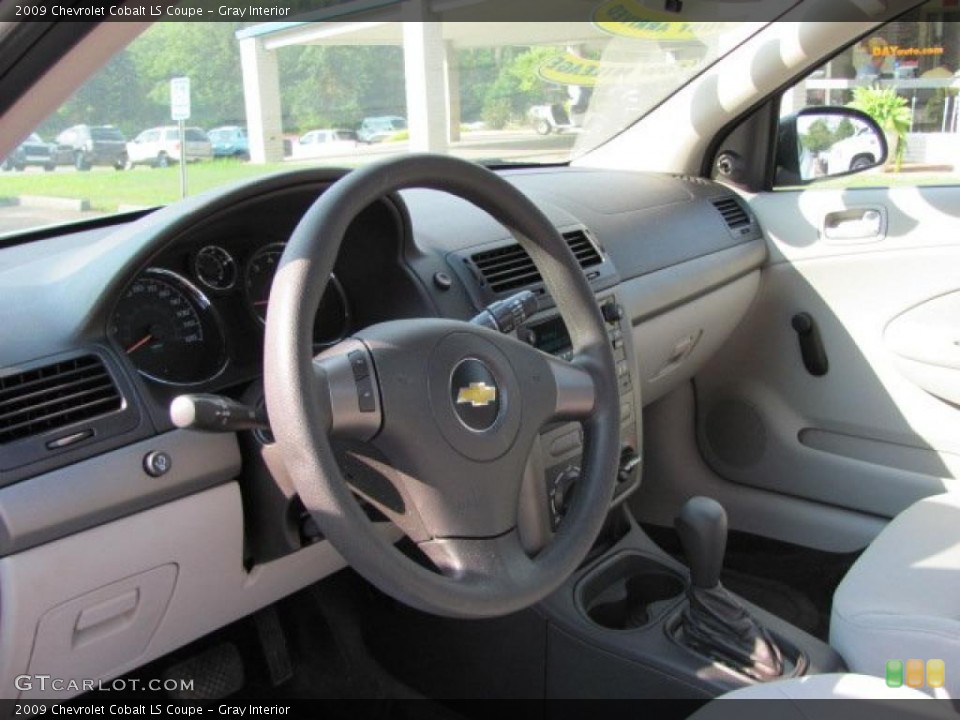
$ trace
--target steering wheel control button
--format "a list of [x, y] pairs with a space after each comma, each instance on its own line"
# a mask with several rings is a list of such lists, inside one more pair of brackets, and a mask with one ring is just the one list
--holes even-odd
[[369, 377], [369, 367], [365, 353], [359, 350], [354, 350], [347, 355], [350, 362], [354, 378], [359, 385], [361, 380]]
[[318, 379], [322, 378], [319, 385], [326, 390], [329, 399], [332, 424], [331, 431], [334, 436], [367, 442], [376, 436], [382, 426], [381, 392], [370, 353], [360, 340], [348, 339], [324, 351], [314, 359], [314, 366]]
[[376, 401], [374, 395], [374, 390], [372, 380], [369, 376], [356, 380], [358, 397], [358, 406], [361, 413], [372, 413], [376, 412]]
[[145, 456], [143, 462], [143, 467], [145, 472], [152, 477], [158, 478], [168, 473], [172, 467], [172, 459], [168, 453], [161, 451], [152, 451]]
[[499, 417], [501, 404], [499, 388], [492, 372], [481, 360], [469, 358], [460, 362], [453, 371], [451, 378], [451, 395], [457, 416], [466, 427], [477, 432], [482, 432], [492, 427]]

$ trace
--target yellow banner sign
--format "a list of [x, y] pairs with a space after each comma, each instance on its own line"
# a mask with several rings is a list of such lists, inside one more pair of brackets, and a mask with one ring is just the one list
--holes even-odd
[[540, 78], [548, 82], [564, 85], [573, 85], [589, 87], [595, 86], [600, 73], [601, 65], [598, 61], [578, 57], [566, 52], [566, 54], [552, 58], [541, 65], [538, 69], [538, 74]]
[[610, 35], [635, 39], [666, 41], [691, 41], [722, 32], [727, 24], [722, 22], [671, 22], [678, 17], [674, 14], [652, 10], [636, 0], [607, 0], [594, 11], [592, 19], [594, 25], [600, 30]]
[[602, 62], [565, 53], [543, 63], [538, 69], [538, 76], [545, 81], [562, 85], [571, 85], [587, 87], [594, 87], [601, 83], [607, 85], [625, 82], [635, 85], [645, 80], [653, 80], [659, 76], [676, 74], [684, 70], [684, 63], [668, 63], [644, 64], [638, 73], [638, 66], [632, 63], [620, 63]]

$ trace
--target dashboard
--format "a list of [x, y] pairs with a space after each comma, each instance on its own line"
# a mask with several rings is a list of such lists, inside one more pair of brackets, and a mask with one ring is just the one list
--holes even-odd
[[[312, 169], [274, 175], [186, 200], [128, 222], [38, 233], [0, 245], [0, 594], [0, 605], [32, 608], [17, 617], [0, 617], [19, 629], [0, 652], [0, 679], [24, 672], [43, 637], [45, 615], [74, 601], [144, 577], [137, 592], [167, 609], [138, 631], [149, 640], [134, 652], [124, 645], [98, 655], [87, 676], [115, 675], [337, 569], [343, 563], [301, 509], [269, 433], [207, 434], [174, 429], [169, 404], [181, 393], [221, 395], [255, 408], [262, 406], [263, 341], [271, 283], [287, 239], [315, 199], [342, 175], [342, 171]], [[725, 187], [696, 178], [565, 168], [503, 171], [504, 176], [534, 201], [565, 237], [597, 296], [617, 362], [621, 402], [622, 476], [615, 501], [623, 501], [642, 480], [642, 407], [694, 376], [745, 315], [756, 293], [766, 252], [761, 229], [745, 204]], [[538, 296], [539, 310], [517, 330], [518, 338], [560, 358], [569, 351], [565, 328], [533, 264], [508, 231], [483, 212], [454, 197], [432, 190], [411, 190], [381, 199], [359, 214], [349, 229], [327, 286], [310, 338], [317, 353], [365, 327], [393, 319], [431, 317], [467, 320], [488, 305], [526, 290]], [[527, 548], [534, 552], [550, 540], [575, 489], [583, 434], [575, 423], [546, 427], [530, 459], [518, 523]], [[375, 469], [390, 460], [355, 444], [336, 448], [346, 478], [367, 491], [378, 484]], [[74, 567], [49, 594], [25, 601], [23, 578], [52, 563]], [[389, 533], [390, 523], [371, 506], [368, 515]], [[169, 564], [178, 570], [154, 589]], [[158, 536], [166, 523], [178, 532]], [[94, 571], [88, 555], [104, 560]]]

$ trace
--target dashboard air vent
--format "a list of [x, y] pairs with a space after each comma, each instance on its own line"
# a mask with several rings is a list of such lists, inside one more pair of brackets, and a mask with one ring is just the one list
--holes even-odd
[[673, 177], [686, 183], [694, 185], [707, 186], [712, 185], [712, 181], [706, 178], [696, 176], [676, 174], [671, 177]]
[[719, 211], [728, 227], [732, 231], [737, 231], [752, 224], [750, 217], [737, 199], [732, 197], [725, 197], [721, 198], [716, 198], [711, 201], [715, 208]]
[[[518, 243], [473, 254], [470, 259], [490, 289], [496, 293], [502, 293], [526, 287], [541, 281], [541, 276], [527, 252]], [[602, 264], [603, 259], [597, 247], [583, 230], [576, 230], [563, 233], [564, 238], [583, 269]]]
[[581, 267], [585, 269], [597, 265], [601, 264], [603, 260], [598, 250], [588, 237], [585, 232], [579, 230], [566, 233], [564, 233], [564, 237], [568, 245], [578, 261]]
[[15, 374], [0, 377], [0, 445], [120, 410], [123, 404], [122, 397], [100, 358], [91, 354]]

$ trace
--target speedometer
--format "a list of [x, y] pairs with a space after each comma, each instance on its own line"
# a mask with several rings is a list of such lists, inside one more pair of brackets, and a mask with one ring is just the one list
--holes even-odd
[[192, 385], [212, 379], [222, 371], [226, 361], [226, 349], [223, 334], [215, 314], [206, 297], [185, 279], [167, 270], [151, 269], [141, 274], [125, 291], [114, 310], [110, 326], [110, 334], [144, 376], [162, 382], [181, 385]]

